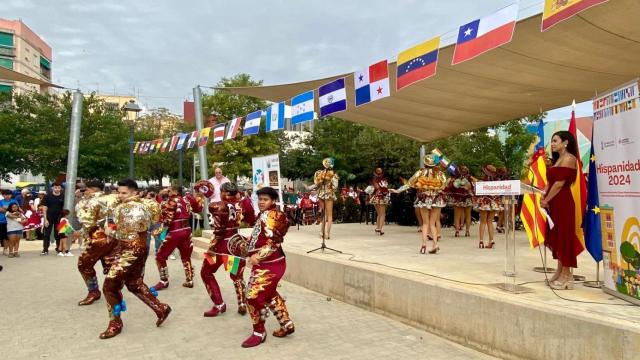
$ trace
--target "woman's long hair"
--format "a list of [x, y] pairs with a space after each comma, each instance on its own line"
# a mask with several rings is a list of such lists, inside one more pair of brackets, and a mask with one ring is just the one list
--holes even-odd
[[[567, 145], [566, 150], [577, 158], [578, 151], [577, 142], [575, 138], [571, 132], [567, 131], [559, 131], [554, 133], [552, 137], [557, 136], [561, 139], [562, 142], [567, 141]], [[552, 152], [552, 164], [555, 165], [558, 160], [560, 156], [558, 152]]]

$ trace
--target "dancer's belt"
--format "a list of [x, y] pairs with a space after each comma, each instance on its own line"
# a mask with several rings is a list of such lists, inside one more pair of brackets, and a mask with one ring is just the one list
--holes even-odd
[[172, 228], [174, 229], [178, 229], [186, 227], [190, 227], [189, 219], [179, 219], [177, 220], [173, 220], [171, 223]]

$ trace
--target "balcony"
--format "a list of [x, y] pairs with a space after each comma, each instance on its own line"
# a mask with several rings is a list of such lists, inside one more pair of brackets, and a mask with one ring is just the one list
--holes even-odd
[[11, 47], [8, 47], [0, 46], [0, 56], [15, 57], [15, 49]]

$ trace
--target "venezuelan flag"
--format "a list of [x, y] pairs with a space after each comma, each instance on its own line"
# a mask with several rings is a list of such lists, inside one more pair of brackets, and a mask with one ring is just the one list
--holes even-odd
[[[529, 193], [524, 195], [520, 216], [530, 243], [531, 248], [535, 248], [544, 242], [547, 228], [547, 218], [541, 210], [540, 200], [541, 195]], [[544, 160], [544, 149], [542, 148], [535, 152], [532, 158], [532, 163], [530, 167], [532, 177], [530, 178], [532, 186], [542, 189], [547, 185], [546, 174], [547, 170]]]
[[396, 89], [399, 90], [412, 84], [430, 77], [436, 74], [436, 70], [440, 43], [440, 37], [436, 37], [423, 43], [402, 52], [398, 55], [397, 66], [397, 74]]

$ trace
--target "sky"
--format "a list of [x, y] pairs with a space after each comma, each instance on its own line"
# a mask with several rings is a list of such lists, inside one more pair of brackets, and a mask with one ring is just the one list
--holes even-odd
[[[438, 35], [443, 35], [443, 44], [451, 43], [459, 26], [486, 15], [514, 2], [514, 0], [400, 0], [392, 2], [384, 0], [353, 1], [337, 0], [312, 1], [256, 0], [247, 1], [195, 0], [190, 1], [156, 0], [123, 1], [84, 0], [2, 0], [2, 18], [21, 19], [53, 48], [52, 70], [54, 83], [88, 92], [139, 96], [140, 103], [147, 108], [166, 107], [181, 115], [183, 100], [191, 98], [194, 85], [214, 86], [221, 78], [244, 72], [268, 85], [310, 80], [352, 71], [383, 59], [395, 60], [398, 52]], [[519, 18], [542, 11], [542, 0], [521, 0]], [[590, 104], [581, 104], [577, 111], [579, 116], [590, 115]], [[566, 117], [567, 109], [549, 113], [549, 119]]]

